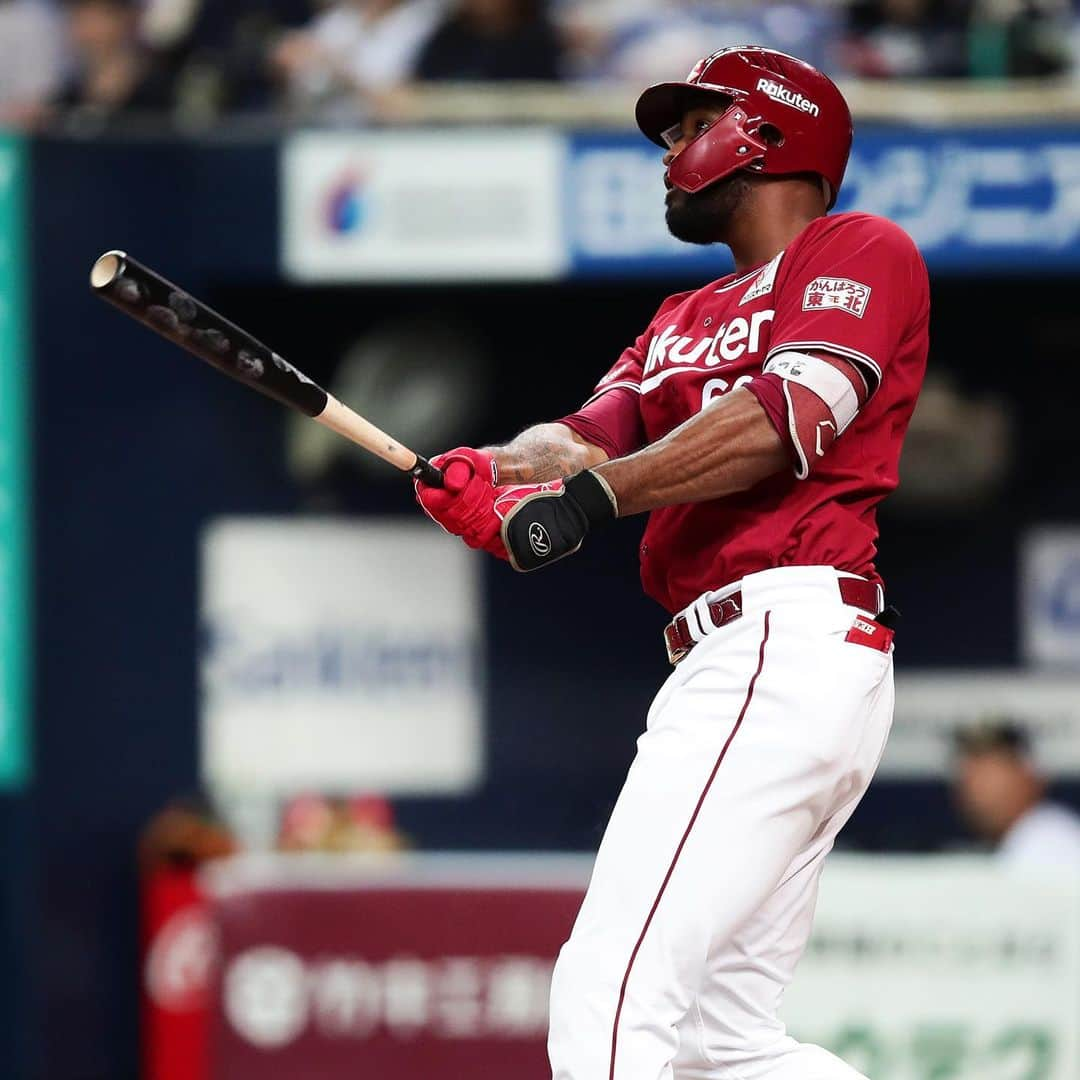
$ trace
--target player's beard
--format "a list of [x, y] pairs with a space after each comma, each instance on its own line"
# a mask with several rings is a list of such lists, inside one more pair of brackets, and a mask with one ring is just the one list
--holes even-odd
[[737, 172], [694, 194], [690, 194], [676, 188], [671, 191], [667, 200], [666, 221], [670, 233], [678, 239], [690, 243], [705, 245], [724, 241], [729, 233], [732, 219], [752, 189], [752, 183], [741, 173]]

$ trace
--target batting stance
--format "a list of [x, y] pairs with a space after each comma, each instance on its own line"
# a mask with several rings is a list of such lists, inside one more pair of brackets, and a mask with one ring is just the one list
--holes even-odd
[[857, 1073], [831, 1054], [788, 1038], [776, 1012], [809, 935], [823, 860], [869, 784], [885, 745], [893, 707], [892, 638], [875, 563], [876, 506], [897, 484], [900, 447], [924, 376], [928, 343], [928, 284], [924, 263], [909, 237], [894, 223], [860, 212], [829, 216], [844, 174], [852, 133], [849, 109], [834, 83], [806, 63], [771, 50], [740, 46], [699, 61], [685, 81], [652, 86], [637, 102], [637, 121], [645, 134], [665, 149], [667, 225], [684, 242], [728, 245], [736, 272], [664, 302], [643, 334], [622, 354], [578, 413], [527, 430], [504, 447], [455, 450], [435, 460], [447, 471], [445, 490], [418, 485], [419, 502], [447, 530], [528, 572], [577, 552], [590, 531], [619, 517], [650, 513], [640, 552], [643, 587], [673, 614], [664, 636], [674, 671], [658, 693], [601, 846], [587, 895], [554, 974], [549, 1050], [555, 1080], [850, 1080]]

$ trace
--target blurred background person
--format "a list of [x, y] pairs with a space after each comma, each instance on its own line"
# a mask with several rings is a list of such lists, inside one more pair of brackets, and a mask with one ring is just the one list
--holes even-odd
[[130, 112], [157, 113], [168, 111], [173, 103], [172, 82], [167, 73], [141, 41], [139, 34], [140, 5], [137, 0], [68, 0], [66, 6], [68, 39], [72, 54], [72, 72], [55, 103], [62, 109], [73, 110], [79, 119], [92, 118], [103, 122], [118, 114]]
[[344, 106], [349, 113], [378, 107], [380, 97], [407, 82], [414, 72], [419, 51], [434, 30], [443, 11], [441, 0], [337, 0], [303, 29], [283, 36], [269, 57], [273, 69], [284, 82], [287, 103], [302, 113], [318, 106]]
[[1047, 784], [1032, 757], [1028, 735], [1022, 728], [1009, 722], [993, 722], [959, 730], [955, 736], [956, 754], [954, 792], [959, 811], [975, 834], [993, 846], [999, 857], [1007, 864], [1034, 867], [1050, 867], [1080, 871], [1080, 816], [1072, 809], [1047, 799]]
[[843, 50], [845, 65], [853, 75], [868, 78], [908, 79], [915, 78], [993, 78], [1047, 76], [1062, 73], [1070, 64], [1068, 41], [1069, 5], [1063, 0], [854, 0], [848, 14], [850, 33]]
[[55, 94], [63, 79], [63, 37], [59, 22], [51, 8], [40, 0], [0, 0], [0, 126], [30, 126], [44, 115], [47, 103]]
[[961, 77], [967, 74], [967, 27], [972, 14], [971, 0], [854, 0], [848, 11], [850, 35], [845, 44], [845, 65], [852, 74], [866, 78], [891, 78]]
[[460, 0], [423, 46], [416, 66], [416, 77], [423, 81], [446, 80], [471, 81], [550, 81], [558, 79], [562, 71], [562, 41], [543, 0]]
[[173, 799], [152, 817], [140, 834], [138, 842], [138, 860], [142, 874], [150, 874], [161, 868], [193, 868], [210, 860], [234, 854], [238, 849], [237, 841], [204, 796]]
[[632, 0], [617, 3], [606, 0], [578, 0], [562, 7], [560, 17], [573, 44], [580, 75], [637, 84], [657, 82], [671, 77], [672, 71], [686, 71], [699, 59], [704, 41], [712, 51], [749, 41], [796, 55], [817, 66], [828, 66], [831, 38], [838, 24], [836, 13], [830, 5], [733, 0], [720, 4], [691, 0]]
[[139, 31], [142, 41], [153, 51], [155, 63], [168, 70], [175, 83], [177, 109], [185, 120], [211, 119], [225, 111], [268, 110], [273, 104], [273, 82], [266, 69], [266, 58], [283, 32], [296, 29], [311, 18], [310, 0], [176, 0], [142, 0]]
[[1074, 17], [1069, 0], [976, 0], [969, 37], [969, 74], [976, 78], [1036, 78], [1060, 75], [1071, 66], [1068, 32]]
[[277, 844], [279, 850], [297, 852], [348, 852], [387, 853], [404, 850], [409, 844], [397, 827], [393, 808], [389, 801], [379, 796], [360, 796], [348, 798], [332, 798], [315, 794], [296, 796], [285, 807], [281, 819]]

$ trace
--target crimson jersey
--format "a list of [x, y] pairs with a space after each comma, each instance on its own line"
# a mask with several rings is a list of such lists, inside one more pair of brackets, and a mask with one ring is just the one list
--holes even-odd
[[[757, 571], [788, 565], [828, 565], [879, 580], [875, 571], [877, 503], [897, 486], [901, 446], [925, 372], [928, 347], [929, 290], [925, 264], [909, 236], [895, 224], [870, 214], [846, 213], [815, 219], [789, 246], [766, 265], [667, 299], [646, 330], [601, 380], [584, 408], [561, 421], [614, 458], [660, 439], [716, 399], [744, 385], [765, 403], [763, 366], [780, 352], [829, 352], [852, 362], [867, 384], [869, 397], [840, 437], [806, 470], [805, 466], [767, 478], [748, 491], [712, 501], [663, 507], [651, 513], [640, 550], [642, 579], [646, 592], [673, 613], [703, 594]], [[767, 408], [784, 439], [791, 439]]]

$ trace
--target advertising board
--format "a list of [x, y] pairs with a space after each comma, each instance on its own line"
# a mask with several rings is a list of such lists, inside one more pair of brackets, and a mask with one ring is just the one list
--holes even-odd
[[477, 562], [463, 546], [450, 544], [429, 522], [388, 519], [235, 518], [216, 521], [204, 535], [202, 594], [202, 770], [212, 790], [236, 795], [282, 795], [310, 790], [341, 793], [444, 794], [466, 792], [480, 779], [483, 765], [482, 699], [480, 661], [480, 597]]

